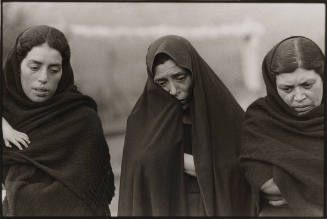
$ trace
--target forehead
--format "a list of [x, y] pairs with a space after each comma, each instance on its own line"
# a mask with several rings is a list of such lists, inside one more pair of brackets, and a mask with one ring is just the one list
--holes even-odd
[[287, 73], [282, 73], [276, 76], [276, 83], [279, 84], [293, 84], [302, 83], [309, 80], [315, 80], [320, 78], [320, 76], [313, 70], [308, 70], [300, 68], [299, 68], [294, 71], [295, 72]]
[[178, 73], [186, 73], [186, 70], [178, 66], [173, 60], [169, 59], [162, 64], [157, 65], [154, 70], [154, 74], [155, 74], [154, 78], [155, 80], [157, 79], [166, 78]]
[[47, 62], [52, 63], [61, 63], [62, 59], [61, 55], [58, 50], [52, 48], [47, 45], [49, 44], [44, 43], [44, 44], [37, 46], [34, 47], [30, 50], [25, 58], [28, 61], [30, 61]]

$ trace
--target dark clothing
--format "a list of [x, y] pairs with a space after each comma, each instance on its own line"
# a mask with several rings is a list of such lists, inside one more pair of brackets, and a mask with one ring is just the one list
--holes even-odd
[[192, 155], [192, 125], [190, 124], [183, 124], [184, 128], [183, 140], [184, 142], [183, 141], [184, 149], [184, 153], [186, 153]]
[[107, 215], [111, 215], [108, 206], [105, 201], [101, 204], [97, 204], [92, 210], [88, 203], [87, 203], [68, 187], [54, 178], [50, 176], [35, 166], [27, 164], [18, 164], [10, 167], [6, 173], [6, 179], [5, 181], [7, 192], [6, 196], [2, 204], [3, 208], [3, 216], [9, 216], [13, 215], [18, 216], [38, 216], [42, 215], [45, 216], [52, 215], [61, 216], [59, 215], [72, 216]]
[[201, 196], [199, 185], [197, 181], [197, 178], [186, 173], [184, 173], [184, 177], [186, 196], [186, 212], [187, 212], [185, 216], [205, 216], [205, 211], [203, 203]]
[[294, 218], [294, 214], [293, 212], [287, 204], [282, 206], [276, 207], [273, 206], [266, 201], [268, 200], [263, 200], [265, 201], [261, 202], [260, 211], [258, 216], [261, 217], [290, 217]]
[[[205, 212], [198, 182], [196, 177], [185, 173], [184, 174], [185, 191], [186, 195], [186, 212], [187, 212], [186, 216], [205, 216]], [[192, 126], [191, 124], [187, 124], [183, 124], [184, 129], [183, 140], [184, 153], [186, 153], [192, 155]]]
[[199, 188], [205, 215], [210, 216], [245, 216], [252, 215], [254, 210], [250, 197], [250, 188], [241, 174], [238, 162], [240, 143], [241, 124], [243, 117], [243, 111], [229, 91], [189, 42], [180, 36], [167, 36], [159, 39], [150, 45], [146, 58], [147, 62], [148, 78], [143, 92], [128, 118], [121, 172], [120, 193], [118, 211], [118, 216], [142, 216], [146, 215], [155, 216], [186, 216], [188, 206], [186, 194], [183, 155], [185, 150], [183, 146], [184, 137], [183, 112], [179, 101], [154, 83], [153, 64], [157, 54], [164, 53], [170, 57], [181, 67], [185, 68], [191, 73], [193, 82], [192, 100], [190, 104], [192, 127], [192, 153], [194, 160]]
[[[62, 77], [55, 95], [46, 101], [37, 103], [30, 101], [25, 95], [20, 85], [19, 68], [16, 51], [17, 40], [15, 46], [8, 58], [4, 70], [4, 96], [3, 115], [14, 128], [27, 134], [31, 142], [28, 148], [19, 151], [16, 147], [8, 148], [2, 142], [3, 154], [3, 180], [6, 190], [6, 198], [4, 202], [4, 216], [83, 216], [106, 215], [110, 214], [108, 206], [114, 194], [114, 178], [110, 163], [109, 149], [104, 137], [101, 122], [96, 111], [96, 104], [90, 97], [80, 94], [74, 85], [73, 72], [69, 62], [63, 65]], [[40, 26], [38, 30], [42, 29], [48, 27]]]
[[[285, 208], [274, 208], [268, 207], [262, 215], [267, 215], [273, 208], [276, 212], [270, 216], [286, 213], [286, 215], [292, 212], [293, 216], [321, 216], [323, 211], [324, 183], [324, 107], [323, 103], [306, 114], [302, 115], [297, 115], [279, 96], [276, 88], [275, 79], [270, 69], [273, 55], [277, 45], [266, 55], [263, 64], [263, 76], [267, 89], [267, 96], [259, 99], [249, 106], [247, 110], [243, 126], [243, 134], [242, 153], [240, 158], [241, 164], [245, 171], [245, 175], [259, 196], [260, 186], [269, 179], [272, 178], [280, 190], [283, 196], [287, 201], [289, 205]], [[261, 204], [261, 208], [265, 205]]]

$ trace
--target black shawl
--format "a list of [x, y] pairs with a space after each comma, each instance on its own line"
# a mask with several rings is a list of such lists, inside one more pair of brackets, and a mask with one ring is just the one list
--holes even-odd
[[180, 36], [165, 36], [152, 43], [149, 47], [146, 59], [148, 78], [143, 93], [138, 100], [127, 120], [127, 126], [121, 171], [118, 216], [139, 215], [166, 216], [177, 215], [186, 215], [184, 180], [183, 176], [184, 168], [183, 156], [184, 150], [182, 145], [183, 137], [182, 109], [180, 104], [176, 99], [154, 83], [153, 78], [152, 66], [156, 55], [160, 53], [164, 53], [169, 56], [180, 66], [190, 71], [193, 78], [193, 100], [190, 107], [192, 116], [192, 149], [201, 195], [204, 205], [206, 215], [211, 216], [217, 215], [222, 216], [242, 216], [251, 215], [254, 207], [251, 203], [249, 186], [241, 175], [238, 160], [240, 145], [241, 124], [244, 112], [231, 94], [222, 82], [189, 42]]
[[63, 73], [56, 92], [54, 96], [46, 101], [40, 103], [36, 103], [29, 100], [24, 93], [20, 84], [19, 67], [16, 51], [19, 35], [13, 49], [7, 59], [2, 77], [3, 81], [3, 115], [16, 130], [26, 133], [31, 141], [29, 147], [21, 151], [14, 147], [7, 149], [2, 141], [3, 171], [3, 180], [6, 190], [6, 199], [4, 205], [4, 215], [42, 215], [46, 216], [57, 215], [100, 215], [109, 214], [108, 206], [114, 194], [114, 180], [110, 162], [109, 150], [103, 134], [101, 122], [97, 114], [96, 103], [89, 97], [78, 92], [74, 84], [73, 72], [69, 62], [63, 65]]
[[248, 180], [258, 193], [262, 184], [272, 177], [279, 188], [283, 196], [288, 202], [291, 210], [295, 216], [318, 216], [322, 214], [323, 209], [324, 185], [324, 104], [322, 104], [306, 114], [299, 116], [280, 98], [277, 92], [274, 74], [270, 71], [274, 52], [280, 44], [278, 44], [268, 53], [264, 59], [262, 67], [262, 72], [267, 90], [267, 96], [259, 99], [250, 105], [247, 110], [243, 126], [242, 141], [242, 150], [240, 159], [242, 167]]

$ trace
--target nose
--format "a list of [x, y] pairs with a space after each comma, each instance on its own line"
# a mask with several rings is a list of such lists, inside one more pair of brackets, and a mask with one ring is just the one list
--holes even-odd
[[177, 90], [176, 87], [173, 82], [170, 82], [169, 93], [174, 96], [177, 94]]
[[295, 88], [294, 100], [298, 102], [299, 102], [303, 101], [306, 97], [305, 94], [302, 89], [301, 89], [297, 87], [298, 88]]
[[48, 77], [47, 70], [45, 69], [41, 69], [38, 76], [38, 81], [43, 84], [47, 83], [48, 81]]

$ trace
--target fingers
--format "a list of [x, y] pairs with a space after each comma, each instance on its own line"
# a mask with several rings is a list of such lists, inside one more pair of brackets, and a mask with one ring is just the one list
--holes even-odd
[[24, 133], [20, 132], [18, 132], [16, 133], [19, 138], [23, 140], [27, 143], [30, 143], [29, 137]]
[[28, 148], [28, 144], [30, 144], [30, 140], [29, 140], [27, 135], [23, 133], [14, 133], [14, 135], [8, 139], [5, 140], [5, 142], [6, 146], [11, 148], [12, 147], [11, 144], [15, 145], [19, 150], [23, 150], [23, 145], [26, 148]]
[[286, 200], [283, 198], [283, 199], [275, 201], [269, 201], [269, 204], [274, 205], [272, 206], [278, 207], [288, 204]]
[[22, 145], [26, 147], [27, 148], [28, 147], [28, 143], [27, 142], [26, 143], [24, 139], [20, 138], [21, 139], [17, 139], [17, 142]]
[[12, 139], [11, 142], [13, 144], [20, 150], [24, 150], [23, 149], [22, 147], [16, 139]]
[[31, 143], [27, 134], [18, 131], [11, 128], [12, 129], [7, 129], [6, 132], [3, 130], [3, 138], [5, 142], [5, 146], [11, 148], [12, 148], [12, 145], [15, 145], [19, 150], [23, 150], [24, 148], [28, 148], [29, 144]]
[[28, 137], [25, 133], [23, 133], [19, 132], [15, 134], [17, 134], [16, 140], [20, 142], [22, 144], [27, 148], [29, 143], [30, 143], [30, 141]]

